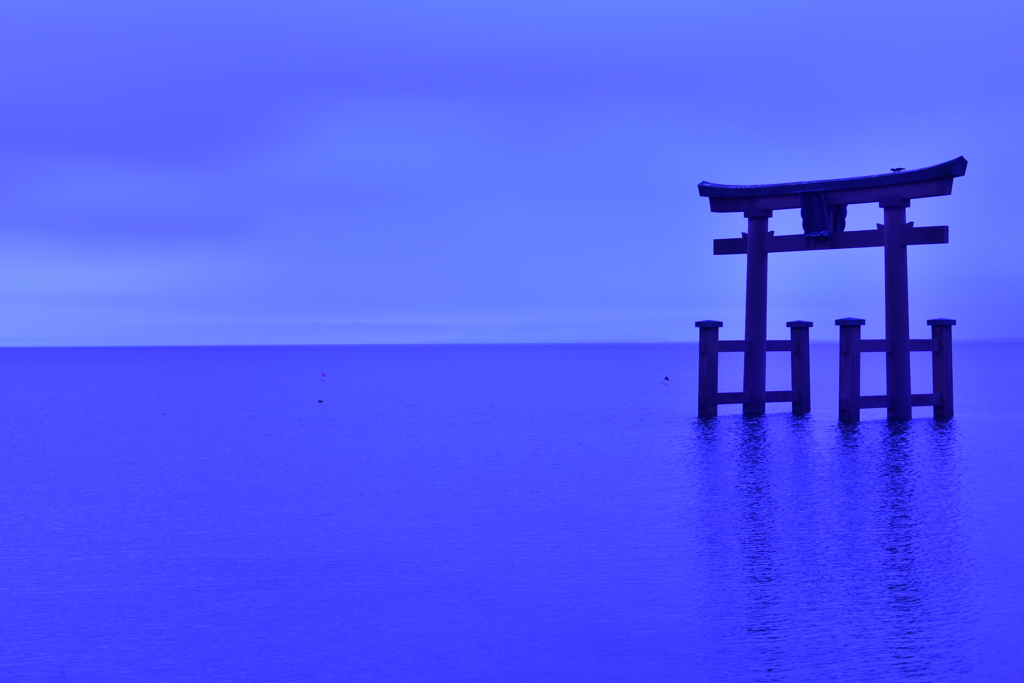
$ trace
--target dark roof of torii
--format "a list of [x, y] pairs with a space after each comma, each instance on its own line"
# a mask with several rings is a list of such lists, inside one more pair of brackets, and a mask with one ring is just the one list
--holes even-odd
[[964, 176], [968, 161], [962, 156], [944, 163], [924, 168], [882, 174], [848, 178], [759, 185], [729, 185], [713, 183], [705, 181], [698, 185], [700, 196], [738, 198], [786, 195], [798, 192], [815, 191], [829, 191], [898, 185], [941, 178]]
[[965, 175], [967, 162], [962, 156], [942, 164], [914, 170], [901, 170], [883, 174], [850, 178], [761, 185], [727, 185], [705, 182], [698, 184], [700, 196], [708, 197], [712, 212], [758, 211], [800, 207], [800, 192], [824, 192], [827, 205], [836, 205], [872, 202], [895, 199], [908, 200], [914, 198], [948, 195], [952, 190], [953, 178]]

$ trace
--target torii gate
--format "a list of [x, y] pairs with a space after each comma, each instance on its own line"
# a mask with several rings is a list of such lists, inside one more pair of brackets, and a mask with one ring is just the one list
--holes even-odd
[[[835, 321], [842, 328], [840, 419], [858, 420], [860, 408], [887, 407], [889, 418], [910, 418], [912, 405], [934, 405], [936, 417], [952, 416], [949, 332], [955, 320], [932, 319], [933, 340], [911, 340], [909, 335], [907, 245], [948, 243], [948, 226], [915, 227], [905, 219], [911, 199], [950, 195], [954, 178], [965, 175], [967, 160], [960, 157], [945, 163], [915, 170], [894, 169], [888, 174], [830, 180], [746, 186], [701, 182], [698, 186], [700, 196], [709, 197], [711, 212], [744, 212], [749, 228], [740, 238], [714, 240], [714, 254], [747, 254], [745, 330], [744, 341], [718, 342], [719, 321], [701, 321], [701, 383], [699, 391], [699, 415], [716, 416], [719, 403], [742, 403], [744, 415], [763, 415], [767, 401], [792, 401], [795, 413], [810, 410], [807, 347], [807, 321], [791, 321], [792, 341], [767, 341], [767, 261], [768, 253], [881, 246], [884, 250], [885, 306], [885, 340], [860, 340], [859, 329], [864, 320], [848, 318]], [[859, 353], [863, 351], [885, 351], [887, 395], [874, 397], [859, 396]], [[793, 351], [793, 390], [765, 392], [766, 352], [770, 350]], [[744, 354], [743, 391], [726, 394], [717, 393], [717, 352], [741, 350]], [[934, 394], [911, 395], [910, 351], [933, 351]], [[884, 210], [884, 222], [874, 230], [845, 231], [847, 204], [876, 202]], [[804, 234], [777, 236], [766, 228], [774, 210], [800, 208]]]

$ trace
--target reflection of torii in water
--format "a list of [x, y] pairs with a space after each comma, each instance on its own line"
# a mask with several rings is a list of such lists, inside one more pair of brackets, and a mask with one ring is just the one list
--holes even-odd
[[[742, 212], [748, 221], [748, 231], [739, 238], [714, 240], [714, 254], [747, 254], [743, 392], [717, 396], [717, 375], [712, 392], [701, 386], [700, 413], [705, 416], [717, 414], [717, 404], [742, 402], [744, 415], [764, 414], [766, 400], [793, 400], [795, 410], [800, 400], [795, 391], [766, 394], [765, 383], [767, 340], [767, 254], [777, 252], [880, 246], [884, 248], [885, 307], [885, 347], [864, 344], [863, 350], [884, 350], [886, 354], [887, 395], [883, 397], [859, 397], [859, 354], [857, 362], [857, 396], [848, 402], [845, 419], [858, 419], [860, 407], [887, 407], [889, 418], [910, 418], [912, 405], [934, 405], [936, 416], [952, 416], [951, 380], [944, 370], [936, 375], [936, 385], [945, 387], [931, 395], [915, 396], [911, 395], [907, 260], [907, 245], [948, 243], [948, 226], [918, 227], [906, 222], [906, 211], [911, 199], [951, 194], [953, 179], [965, 175], [967, 161], [960, 157], [939, 165], [908, 171], [898, 166], [887, 174], [831, 180], [744, 186], [703, 182], [698, 185], [700, 196], [709, 197], [711, 212]], [[847, 204], [876, 203], [884, 210], [884, 222], [875, 230], [845, 231]], [[774, 210], [800, 208], [804, 234], [777, 236], [766, 228]], [[929, 323], [947, 328], [954, 322], [938, 319]], [[722, 325], [716, 321], [703, 321], [697, 325], [703, 328]], [[936, 348], [942, 343], [937, 332], [933, 333]], [[809, 410], [809, 400], [800, 404]]]

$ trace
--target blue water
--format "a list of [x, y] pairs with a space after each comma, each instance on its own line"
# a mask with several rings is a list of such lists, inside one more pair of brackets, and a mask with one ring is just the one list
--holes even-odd
[[[1024, 544], [1020, 543], [1024, 508], [1024, 343], [956, 346], [956, 418], [936, 423], [924, 407], [911, 422], [888, 423], [882, 411], [866, 411], [859, 426], [835, 422], [835, 345], [814, 345], [815, 403], [812, 415], [696, 419], [696, 352], [693, 345], [400, 346], [0, 349], [0, 681], [162, 681], [670, 682], [691, 681], [1024, 681]], [[738, 388], [737, 368], [726, 362], [722, 391]], [[866, 384], [881, 380], [868, 364]]]

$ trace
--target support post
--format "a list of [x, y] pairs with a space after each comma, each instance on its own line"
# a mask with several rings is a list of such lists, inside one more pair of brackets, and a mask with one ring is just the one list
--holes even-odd
[[952, 346], [951, 331], [956, 322], [952, 319], [939, 318], [927, 320], [927, 324], [932, 327], [932, 338], [934, 342], [934, 348], [932, 356], [933, 392], [936, 396], [936, 402], [933, 409], [933, 418], [949, 418], [953, 416]]
[[768, 219], [773, 215], [771, 210], [747, 211], [743, 214], [748, 219], [747, 248], [745, 331], [746, 349], [744, 355], [743, 389], [747, 397], [743, 405], [743, 415], [763, 415], [765, 411], [767, 332], [767, 254], [764, 247], [764, 241], [767, 234]]
[[835, 320], [835, 324], [840, 326], [840, 365], [839, 388], [839, 416], [841, 422], [857, 422], [860, 418], [860, 369], [861, 364], [860, 349], [861, 327], [865, 324], [865, 320], [849, 317]]
[[907, 419], [912, 418], [911, 395], [910, 349], [906, 228], [906, 208], [911, 204], [909, 199], [896, 198], [881, 201], [880, 205], [884, 211], [883, 241], [884, 247], [885, 314], [886, 339], [889, 346], [886, 356], [886, 383], [888, 400], [888, 418]]
[[696, 322], [695, 326], [699, 328], [699, 366], [698, 389], [698, 417], [717, 417], [718, 405], [718, 375], [719, 329], [723, 324], [721, 321], [705, 320]]
[[791, 357], [791, 387], [795, 394], [792, 404], [792, 410], [795, 415], [810, 412], [811, 408], [810, 387], [809, 330], [813, 326], [813, 322], [797, 320], [786, 323], [790, 330], [792, 346]]

